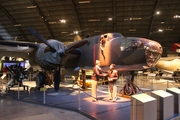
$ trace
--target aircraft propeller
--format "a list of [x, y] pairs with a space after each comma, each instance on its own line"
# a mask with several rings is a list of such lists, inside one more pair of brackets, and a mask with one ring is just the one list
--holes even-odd
[[44, 37], [37, 32], [37, 31], [30, 27], [27, 29], [39, 40], [43, 43], [47, 45], [53, 52], [56, 52], [56, 49], [51, 46]]
[[[45, 52], [49, 51], [56, 52], [57, 50], [50, 45], [45, 38], [41, 35], [35, 30], [33, 28], [29, 27], [28, 30], [38, 39], [43, 43], [47, 45], [49, 47], [45, 49]], [[90, 42], [86, 41], [88, 40], [84, 40], [80, 42], [79, 42], [76, 44], [75, 44], [72, 46], [66, 49], [64, 53], [62, 54], [66, 53], [66, 54], [72, 50], [76, 48], [78, 48]], [[60, 56], [62, 56], [61, 54]]]
[[[61, 58], [59, 65], [54, 71], [54, 88], [56, 93], [59, 89], [60, 78], [61, 76], [60, 72], [61, 66], [65, 64], [68, 58], [67, 59], [67, 54], [71, 51], [84, 45], [90, 42], [86, 41], [88, 40], [83, 40], [81, 41], [76, 43], [72, 46], [71, 46], [63, 51], [59, 54]], [[47, 46], [44, 51], [45, 52], [51, 51], [52, 52], [56, 52], [57, 50], [50, 45], [45, 38], [41, 35], [35, 30], [33, 28], [29, 27], [28, 30], [38, 39], [43, 43], [47, 45]]]

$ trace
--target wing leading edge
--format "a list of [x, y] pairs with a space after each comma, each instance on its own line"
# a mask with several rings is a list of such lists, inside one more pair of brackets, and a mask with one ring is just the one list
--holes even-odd
[[39, 46], [38, 44], [28, 42], [24, 42], [10, 41], [0, 41], [0, 53], [1, 57], [4, 56], [19, 57], [24, 58], [28, 58], [28, 53], [34, 52]]

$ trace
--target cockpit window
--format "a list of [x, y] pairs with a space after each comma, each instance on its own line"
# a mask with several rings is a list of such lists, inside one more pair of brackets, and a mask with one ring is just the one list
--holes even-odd
[[139, 40], [135, 38], [124, 38], [121, 42], [120, 46], [120, 50], [123, 51], [133, 50], [138, 49], [143, 49], [143, 43]]
[[118, 33], [109, 33], [101, 35], [100, 39], [99, 42], [100, 40], [100, 45], [101, 53], [105, 61], [106, 58], [104, 52], [105, 46], [106, 48], [106, 43], [108, 43], [110, 41], [120, 37], [124, 37], [120, 34]]
[[123, 36], [121, 34], [117, 33], [109, 33], [101, 35], [100, 41], [102, 38], [106, 39], [106, 41], [109, 41], [120, 37], [123, 38]]
[[113, 36], [113, 38], [122, 37], [123, 37], [123, 35], [118, 33], [114, 33]]

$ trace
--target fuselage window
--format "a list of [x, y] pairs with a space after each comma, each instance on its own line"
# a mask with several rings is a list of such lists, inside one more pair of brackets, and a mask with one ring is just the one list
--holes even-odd
[[105, 34], [101, 36], [100, 41], [100, 45], [101, 53], [105, 61], [106, 58], [104, 52], [105, 44], [106, 44], [108, 40], [108, 36], [109, 35]]
[[143, 49], [143, 43], [139, 40], [131, 38], [127, 39], [126, 38], [122, 40], [120, 46], [120, 50], [123, 51], [134, 50], [139, 49]]

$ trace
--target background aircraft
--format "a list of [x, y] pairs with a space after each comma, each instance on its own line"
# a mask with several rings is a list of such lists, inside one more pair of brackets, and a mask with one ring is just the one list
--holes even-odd
[[159, 60], [156, 65], [156, 67], [162, 71], [162, 72], [169, 73], [174, 73], [174, 71], [177, 71], [175, 70], [180, 69], [180, 59], [178, 58], [171, 60]]
[[[157, 63], [155, 67], [156, 67], [162, 71], [164, 73], [170, 73], [172, 74], [179, 69], [180, 69], [180, 60], [179, 56], [175, 57], [171, 56], [173, 57], [162, 57]], [[180, 53], [180, 43], [174, 43], [172, 47], [171, 46], [171, 50], [177, 53]]]
[[[83, 39], [67, 45], [67, 46], [61, 42], [57, 40], [51, 39], [46, 41], [44, 37], [42, 36], [32, 28], [27, 28], [35, 37], [39, 39], [42, 43], [38, 44], [25, 42], [20, 42], [0, 41], [0, 54], [6, 56], [19, 57], [23, 58], [28, 59], [32, 67], [37, 68], [39, 67], [45, 70], [54, 70], [54, 84], [55, 90], [59, 90], [60, 74], [60, 68], [63, 66], [64, 70], [63, 74], [67, 74], [70, 75], [79, 73], [73, 69], [77, 67], [82, 67], [85, 69], [92, 69], [95, 64], [95, 60], [100, 60], [102, 68], [105, 71], [109, 69], [109, 65], [112, 63], [116, 64], [116, 68], [114, 68], [120, 72], [146, 69], [154, 66], [161, 56], [162, 52], [162, 46], [157, 42], [143, 38], [131, 37], [124, 37], [118, 33], [109, 33]], [[102, 40], [103, 37], [103, 42]]]
[[180, 53], [180, 43], [174, 43], [172, 47], [171, 46], [171, 50], [175, 52]]

